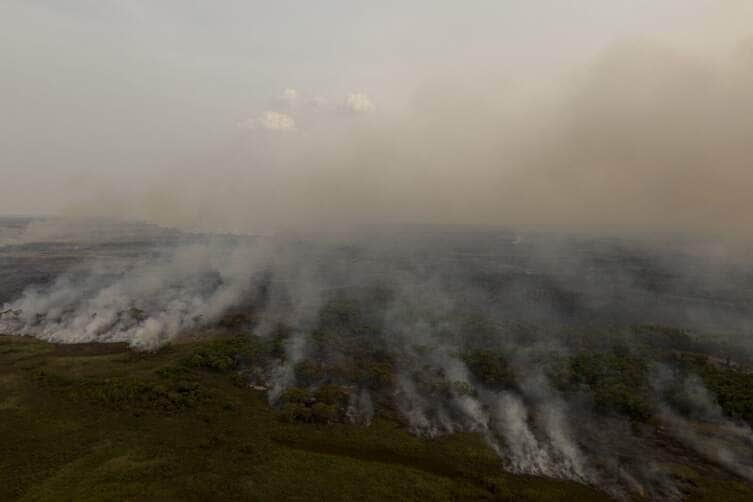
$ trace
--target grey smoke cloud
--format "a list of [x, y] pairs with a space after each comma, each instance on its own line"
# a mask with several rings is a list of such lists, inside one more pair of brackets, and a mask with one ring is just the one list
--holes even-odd
[[[473, 9], [449, 4], [426, 10], [424, 2], [359, 10], [333, 3], [291, 17], [292, 5], [266, 6], [228, 1], [224, 8], [189, 7], [177, 3], [105, 2], [95, 10], [83, 2], [69, 8], [48, 2], [6, 2], [3, 17], [5, 76], [0, 101], [13, 119], [2, 124], [2, 167], [10, 181], [0, 189], [2, 211], [143, 219], [186, 228], [261, 232], [378, 222], [534, 224], [617, 230], [701, 232], [747, 238], [748, 227], [753, 104], [748, 90], [753, 79], [749, 32], [751, 8], [743, 2], [663, 2], [586, 2], [577, 13], [557, 0], [546, 5], [483, 3]], [[297, 19], [307, 17], [317, 29], [304, 28]], [[253, 21], [265, 12], [269, 23]]]
[[[182, 228], [249, 233], [402, 222], [536, 225], [617, 232], [688, 232], [748, 240], [753, 182], [753, 54], [748, 35], [752, 10], [742, 2], [656, 1], [582, 1], [577, 13], [570, 2], [478, 2], [472, 9], [456, 3], [419, 2], [366, 8], [332, 2], [311, 7], [282, 2], [277, 6], [227, 1], [222, 7], [148, 2], [7, 2], [0, 5], [4, 78], [0, 84], [0, 103], [11, 119], [0, 123], [0, 210], [145, 220]], [[489, 307], [492, 316], [527, 315], [538, 320], [558, 320], [558, 313], [521, 301], [539, 290], [512, 282], [497, 299], [454, 276], [453, 261], [447, 262], [448, 284], [421, 275], [426, 263], [404, 242], [412, 271], [346, 264], [332, 277], [322, 277], [317, 253], [299, 254], [295, 244], [223, 245], [211, 242], [187, 246], [156, 259], [121, 263], [94, 263], [68, 273], [46, 288], [31, 288], [3, 307], [0, 331], [61, 342], [124, 341], [139, 349], [153, 350], [196, 328], [211, 328], [228, 310], [254, 298], [258, 273], [272, 274], [268, 302], [256, 312], [255, 334], [268, 337], [282, 320], [290, 327], [283, 360], [264, 374], [272, 402], [296, 382], [295, 366], [312, 354], [312, 335], [324, 306], [343, 279], [370, 284], [375, 276], [388, 281], [395, 297], [382, 314], [384, 344], [399, 355], [393, 403], [413, 431], [428, 435], [471, 430], [482, 434], [513, 471], [609, 485], [610, 476], [642, 493], [657, 484], [651, 465], [595, 465], [618, 435], [622, 449], [634, 452], [630, 430], [613, 432], [550, 386], [545, 376], [529, 369], [537, 363], [509, 339], [490, 340], [511, 353], [519, 389], [494, 391], [473, 380], [462, 358], [455, 310], [470, 304]], [[590, 314], [614, 301], [610, 287], [621, 289], [620, 310], [647, 318], [664, 309], [670, 319], [678, 313], [646, 293], [639, 273], [608, 275], [609, 288], [589, 276], [594, 262], [547, 262], [552, 255], [571, 256], [573, 249], [547, 245], [529, 252], [539, 270], [563, 270], [545, 286], [587, 293]], [[684, 445], [750, 479], [750, 430], [725, 422], [719, 438], [703, 437], [669, 407], [661, 416]], [[41, 223], [12, 238], [12, 244], [59, 240], [79, 229]], [[703, 419], [723, 420], [699, 382], [686, 381], [686, 391]], [[350, 402], [352, 420], [368, 424], [375, 410], [369, 390], [357, 388]], [[696, 297], [674, 298], [682, 320], [716, 322], [711, 306], [687, 308]], [[448, 396], [432, 400], [421, 388], [420, 371], [449, 381]], [[685, 278], [695, 291], [719, 291], [720, 278]], [[389, 256], [389, 243], [368, 241], [366, 249]], [[748, 317], [726, 319], [735, 328], [749, 327]], [[748, 441], [738, 450], [725, 446], [740, 437]], [[545, 336], [546, 349], [568, 353]], [[725, 247], [698, 252], [726, 257]]]
[[[579, 322], [661, 322], [737, 332], [735, 346], [742, 358], [752, 350], [743, 335], [751, 324], [745, 310], [740, 320], [722, 305], [727, 290], [715, 282], [722, 272], [712, 262], [668, 248], [663, 260], [648, 251], [585, 239], [557, 243], [557, 236], [439, 227], [385, 230], [380, 228], [315, 240], [214, 236], [182, 236], [146, 253], [87, 260], [45, 285], [32, 286], [0, 307], [0, 333], [32, 336], [58, 343], [125, 341], [138, 350], [154, 350], [182, 336], [222, 332], [221, 323], [241, 311], [250, 322], [232, 328], [274, 341], [283, 328], [282, 354], [250, 368], [254, 387], [266, 391], [273, 405], [291, 387], [312, 384], [298, 373], [300, 363], [322, 364], [330, 369], [314, 385], [333, 380], [351, 389], [347, 416], [356, 423], [369, 424], [376, 410], [393, 409], [412, 432], [431, 437], [462, 431], [477, 433], [499, 454], [503, 465], [512, 472], [569, 479], [599, 486], [617, 497], [637, 493], [654, 498], [678, 498], [681, 486], [656, 464], [652, 436], [634, 429], [629, 421], [595, 412], [587, 397], [555, 386], [550, 357], [565, 358], [581, 350], [560, 323]], [[712, 463], [750, 480], [751, 429], [727, 417], [700, 379], [657, 364], [651, 376], [651, 402], [664, 432]], [[64, 222], [37, 222], [18, 237], [17, 243], [77, 243], [85, 247], [104, 237], [104, 244], [117, 243], [107, 230], [124, 239], [117, 248], [128, 248], [148, 236], [137, 232], [130, 237], [104, 222], [100, 228]], [[391, 381], [388, 389], [373, 388], [360, 378], [339, 381], [337, 364], [362, 364], [352, 338], [386, 357]], [[480, 349], [504, 355], [514, 382], [500, 386], [473, 371], [467, 351]], [[623, 345], [596, 331], [594, 353]], [[642, 281], [660, 276], [665, 294]], [[635, 332], [613, 332], [625, 338], [627, 351]], [[677, 290], [689, 296], [687, 302], [673, 297]], [[526, 321], [541, 323], [541, 330], [526, 326]], [[714, 324], [727, 313], [729, 325]], [[713, 436], [703, 432], [709, 423], [715, 427]], [[613, 458], [605, 458], [604, 451], [621, 451]]]
[[[736, 54], [728, 62], [710, 63], [691, 54], [646, 41], [613, 46], [583, 70], [577, 81], [551, 94], [516, 85], [432, 84], [417, 94], [407, 112], [355, 122], [323, 111], [307, 121], [306, 136], [293, 142], [268, 138], [264, 144], [253, 144], [228, 166], [217, 170], [241, 185], [247, 202], [239, 202], [238, 211], [264, 212], [262, 227], [308, 227], [317, 225], [415, 221], [439, 223], [534, 224], [581, 228], [697, 232], [747, 237], [750, 211], [747, 194], [753, 186], [749, 165], [753, 157], [753, 101], [748, 90], [753, 80], [753, 66], [748, 56]], [[293, 130], [297, 122], [289, 116], [267, 111], [261, 122], [266, 129]], [[372, 110], [368, 97], [351, 95], [347, 105], [355, 111]], [[210, 187], [197, 193], [209, 205], [222, 194]], [[221, 227], [228, 211], [222, 209], [215, 223]], [[267, 184], [276, 187], [271, 197]], [[188, 223], [168, 220], [161, 223]]]

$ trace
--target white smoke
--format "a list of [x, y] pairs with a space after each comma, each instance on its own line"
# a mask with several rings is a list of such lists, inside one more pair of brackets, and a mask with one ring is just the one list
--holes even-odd
[[500, 393], [495, 413], [495, 429], [502, 435], [508, 455], [505, 459], [511, 472], [551, 476], [555, 474], [552, 460], [546, 448], [540, 444], [528, 425], [529, 420], [528, 411], [520, 398], [509, 392]]
[[667, 426], [668, 431], [681, 442], [707, 459], [725, 468], [750, 482], [753, 482], [753, 458], [749, 452], [753, 446], [753, 432], [748, 426], [735, 424], [725, 420], [720, 423], [694, 423], [680, 416], [667, 407], [661, 410], [661, 419]]
[[[539, 350], [568, 351], [547, 337], [543, 348], [535, 344], [523, 348], [514, 339], [499, 335], [483, 339], [492, 349], [510, 353], [516, 384], [512, 387], [489, 389], [471, 371], [462, 354], [463, 338], [458, 310], [463, 304], [496, 305], [464, 280], [466, 271], [447, 282], [428, 266], [432, 255], [401, 242], [398, 257], [411, 256], [407, 263], [395, 258], [396, 248], [375, 243], [368, 251], [389, 260], [387, 267], [356, 253], [331, 253], [331, 245], [282, 239], [200, 239], [148, 258], [99, 260], [73, 269], [45, 288], [32, 288], [0, 310], [0, 332], [33, 336], [56, 342], [125, 342], [140, 350], [154, 350], [186, 332], [213, 327], [226, 312], [239, 306], [254, 313], [253, 333], [263, 337], [274, 336], [281, 323], [285, 325], [284, 356], [259, 371], [272, 404], [287, 390], [296, 386], [296, 367], [315, 356], [318, 340], [315, 336], [325, 304], [340, 292], [376, 283], [389, 285], [390, 297], [386, 304], [374, 309], [381, 330], [375, 334], [395, 364], [390, 370], [396, 377], [389, 396], [356, 383], [352, 388], [346, 416], [354, 423], [370, 424], [375, 412], [374, 403], [390, 399], [410, 430], [429, 438], [460, 431], [479, 433], [500, 456], [505, 466], [513, 472], [575, 480], [602, 486], [612, 480], [651, 494], [651, 483], [662, 484], [663, 493], [674, 493], [670, 482], [662, 480], [650, 463], [638, 466], [619, 461], [602, 463], [595, 457], [616, 434], [631, 439], [629, 427], [614, 431], [589, 431], [577, 421], [584, 409], [551, 386], [534, 356]], [[699, 418], [716, 424], [714, 429], [702, 431], [672, 410], [664, 411], [661, 418], [678, 440], [712, 461], [746, 478], [752, 474], [747, 456], [753, 445], [749, 429], [727, 421], [718, 405], [697, 378], [690, 377], [682, 383]], [[497, 305], [491, 315], [503, 318], [509, 313]], [[256, 299], [258, 285], [264, 283], [266, 293]], [[452, 261], [443, 261], [442, 271], [458, 265]], [[460, 263], [467, 264], [472, 257], [464, 256]]]
[[210, 244], [187, 245], [156, 259], [144, 259], [134, 262], [126, 260], [90, 263], [59, 278], [50, 286], [44, 289], [30, 288], [17, 300], [2, 307], [10, 313], [0, 318], [0, 332], [28, 335], [59, 343], [104, 342], [126, 342], [138, 349], [153, 350], [174, 339], [179, 333], [215, 322], [230, 307], [246, 294], [251, 284], [251, 276], [263, 266], [264, 247], [227, 247]]
[[[724, 412], [697, 375], [677, 376], [669, 368], [661, 366], [655, 369], [653, 384], [661, 392], [673, 392], [681, 394], [672, 397], [681, 399], [683, 405], [688, 408], [682, 416], [672, 404], [665, 403], [661, 406], [659, 416], [669, 433], [691, 449], [712, 462], [721, 465], [743, 478], [753, 482], [753, 458], [750, 453], [753, 443], [753, 432], [749, 425], [732, 421]], [[676, 386], [678, 378], [680, 386]]]
[[352, 423], [369, 426], [374, 418], [374, 406], [372, 400], [371, 395], [367, 389], [362, 389], [357, 393], [350, 394], [347, 412], [347, 416]]
[[354, 113], [361, 114], [369, 113], [374, 111], [376, 107], [369, 96], [362, 92], [354, 92], [349, 94], [345, 102], [345, 105], [347, 109]]
[[296, 122], [294, 118], [287, 114], [275, 111], [265, 111], [259, 117], [248, 119], [240, 123], [239, 127], [252, 130], [259, 128], [269, 131], [286, 132], [291, 132], [296, 130]]

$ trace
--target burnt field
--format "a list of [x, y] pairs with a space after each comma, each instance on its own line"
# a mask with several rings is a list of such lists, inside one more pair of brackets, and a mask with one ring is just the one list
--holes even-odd
[[[440, 497], [569, 498], [590, 486], [593, 496], [665, 498], [747, 498], [753, 476], [751, 423], [753, 419], [753, 352], [750, 338], [752, 269], [744, 259], [722, 255], [716, 247], [692, 241], [605, 239], [531, 231], [457, 227], [364, 227], [346, 235], [285, 238], [187, 234], [141, 225], [33, 230], [15, 220], [6, 224], [5, 245], [0, 248], [0, 333], [44, 339], [54, 346], [7, 337], [2, 348], [12, 360], [7, 380], [13, 398], [0, 411], [22, 424], [22, 414], [41, 410], [34, 393], [54, 392], [67, 397], [69, 418], [82, 410], [128, 417], [147, 436], [159, 433], [161, 420], [183, 423], [208, 415], [226, 424], [247, 420], [283, 436], [268, 452], [316, 451], [315, 470], [366, 447], [381, 434], [393, 445], [356, 461], [381, 463], [380, 486], [369, 486], [367, 495], [410, 496], [391, 475], [395, 463], [443, 478], [426, 485]], [[16, 486], [14, 495], [25, 493], [32, 479], [79, 494], [84, 482], [64, 469], [64, 455]], [[246, 459], [226, 481], [235, 496], [280, 495], [281, 485], [240, 486], [240, 478], [259, 476], [259, 461]], [[452, 464], [468, 453], [485, 458], [475, 474]], [[449, 448], [448, 461], [427, 462], [422, 449]], [[125, 457], [157, 460], [146, 446]], [[216, 445], [216, 455], [242, 455], [229, 445]], [[148, 475], [122, 493], [139, 494]], [[422, 439], [406, 453], [407, 432]], [[87, 441], [101, 445], [102, 437], [87, 434]], [[315, 438], [329, 429], [332, 442]], [[547, 478], [576, 484], [548, 484]]]
[[[661, 246], [617, 238], [592, 238], [542, 232], [417, 226], [365, 228], [340, 240], [330, 239], [323, 243], [312, 238], [274, 244], [297, 259], [312, 259], [326, 283], [321, 287], [342, 290], [363, 288], [389, 279], [390, 274], [405, 273], [420, 278], [440, 278], [443, 287], [460, 296], [472, 289], [509, 319], [594, 324], [665, 323], [689, 329], [745, 330], [751, 321], [749, 313], [753, 302], [753, 268], [748, 261], [724, 259], [699, 243], [664, 240]], [[175, 250], [192, 245], [241, 248], [257, 245], [261, 238], [184, 234], [150, 225], [101, 224], [85, 231], [79, 225], [71, 236], [64, 227], [51, 236], [33, 234], [28, 241], [22, 236], [32, 218], [0, 218], [0, 271], [0, 302], [7, 303], [18, 298], [28, 286], [47, 286], [63, 274], [80, 273], [82, 264], [110, 262], [113, 273], [138, 262], [163, 259]]]

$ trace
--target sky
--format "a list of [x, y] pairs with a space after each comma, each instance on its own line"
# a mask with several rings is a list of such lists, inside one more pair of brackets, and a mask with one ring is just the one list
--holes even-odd
[[238, 231], [266, 231], [289, 227], [380, 222], [516, 223], [642, 227], [667, 226], [702, 231], [741, 233], [749, 224], [744, 193], [753, 186], [745, 111], [752, 109], [747, 86], [752, 72], [753, 2], [692, 0], [404, 1], [359, 2], [349, 1], [294, 2], [138, 0], [0, 0], [0, 213], [72, 215], [140, 219], [184, 227]]

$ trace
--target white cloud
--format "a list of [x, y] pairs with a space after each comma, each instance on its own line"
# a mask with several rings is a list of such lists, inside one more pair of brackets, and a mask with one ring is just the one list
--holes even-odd
[[274, 102], [286, 109], [292, 111], [312, 111], [321, 110], [327, 107], [328, 103], [327, 99], [319, 95], [312, 96], [293, 88], [287, 88], [274, 98]]
[[285, 88], [282, 92], [278, 98], [278, 102], [279, 101], [287, 106], [287, 107], [292, 108], [298, 105], [301, 97], [299, 92], [295, 89], [291, 88]]
[[296, 129], [296, 124], [294, 118], [291, 116], [286, 114], [273, 111], [265, 111], [258, 120], [262, 127], [268, 130], [281, 131], [291, 131]]
[[364, 93], [358, 92], [353, 92], [348, 95], [346, 102], [346, 108], [355, 113], [368, 113], [375, 110], [375, 106], [369, 97], [369, 96]]
[[256, 118], [249, 119], [240, 123], [238, 127], [252, 129], [260, 128], [271, 131], [296, 131], [296, 124], [295, 120], [292, 116], [282, 113], [274, 111], [266, 111]]
[[317, 109], [323, 109], [326, 105], [327, 107], [327, 99], [321, 96], [316, 96], [310, 99], [309, 98], [308, 103], [312, 108]]
[[283, 91], [282, 95], [283, 99], [290, 100], [297, 100], [299, 96], [299, 94], [297, 90], [291, 88], [287, 88]]

